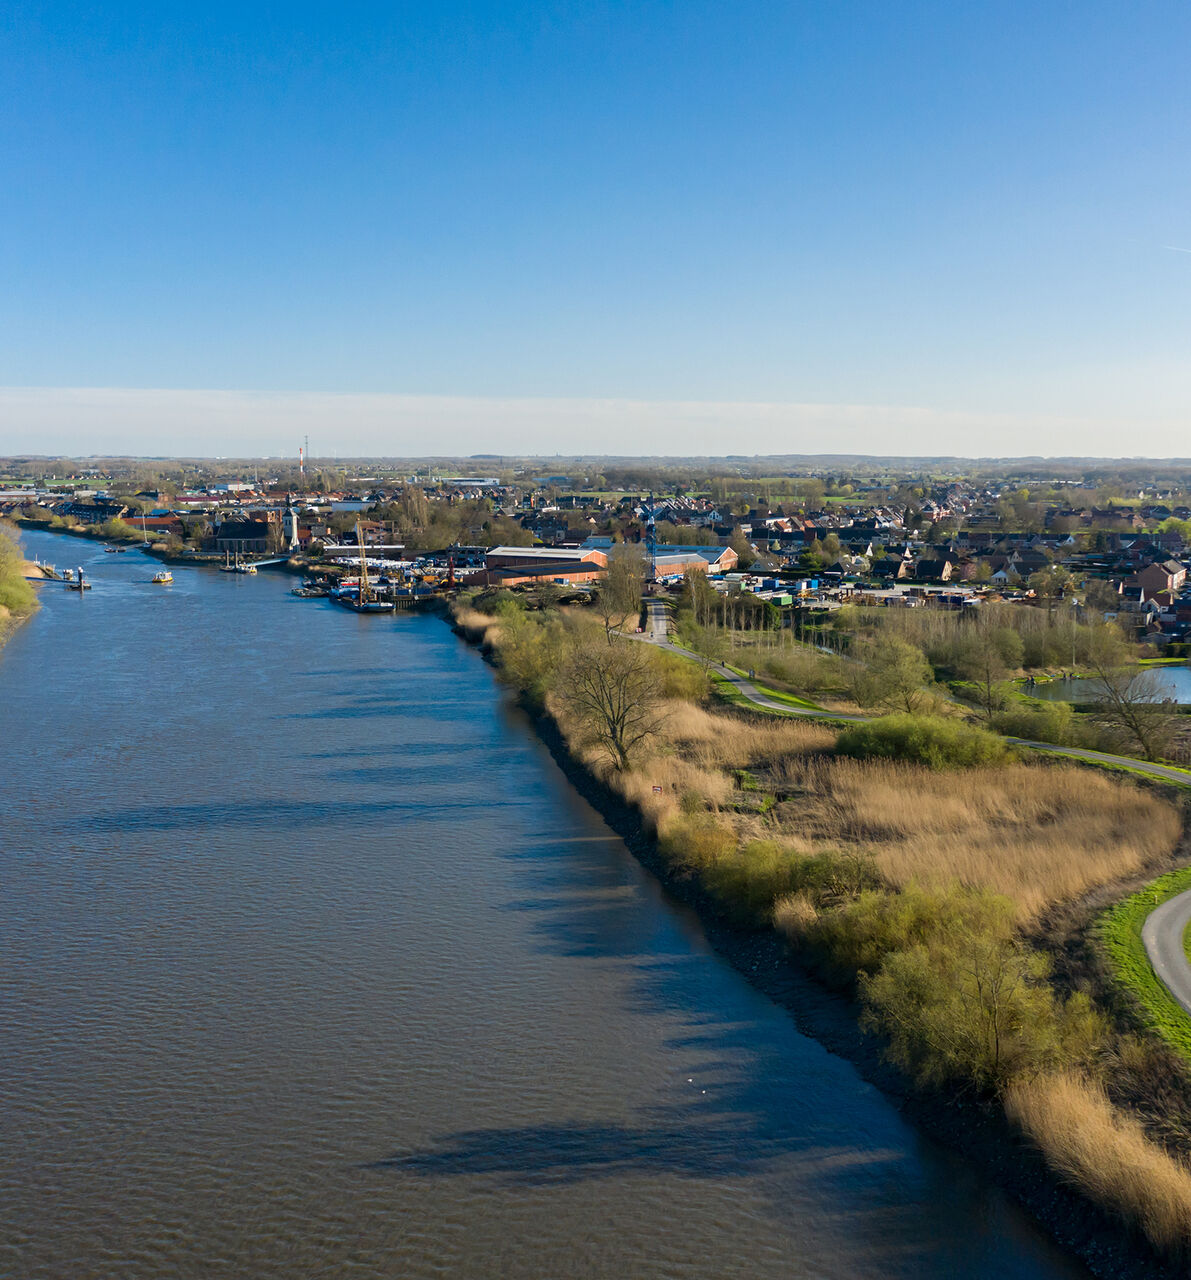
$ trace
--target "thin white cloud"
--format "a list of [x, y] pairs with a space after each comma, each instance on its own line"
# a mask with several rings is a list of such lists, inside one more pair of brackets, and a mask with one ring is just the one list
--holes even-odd
[[1161, 245], [1162, 249], [1178, 253], [1191, 254], [1191, 248], [1169, 245]]
[[[304, 436], [309, 435], [312, 456], [463, 456], [471, 454], [706, 455], [836, 452], [887, 455], [1032, 456], [1122, 456], [1140, 442], [1136, 433], [1124, 433], [1117, 422], [1073, 416], [955, 411], [923, 407], [839, 404], [465, 397], [198, 390], [0, 387], [0, 454], [131, 454], [164, 456], [295, 455]], [[1184, 431], [1175, 423], [1146, 428], [1146, 456], [1176, 456], [1187, 449]]]

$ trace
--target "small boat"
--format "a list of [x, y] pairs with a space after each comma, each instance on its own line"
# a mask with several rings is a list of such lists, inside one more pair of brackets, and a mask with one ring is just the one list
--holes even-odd
[[174, 581], [172, 573], [167, 569], [163, 569], [154, 574], [151, 581], [156, 584], [168, 584]]
[[381, 613], [393, 611], [396, 606], [392, 600], [369, 599], [360, 600], [356, 594], [342, 593], [332, 597], [334, 603], [357, 612], [368, 613]]
[[243, 574], [256, 574], [258, 571], [255, 565], [251, 564], [241, 564], [236, 566], [234, 571]]

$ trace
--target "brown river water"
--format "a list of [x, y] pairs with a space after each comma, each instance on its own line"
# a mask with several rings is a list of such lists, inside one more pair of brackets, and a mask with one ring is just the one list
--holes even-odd
[[46, 584], [41, 613], [0, 654], [0, 1275], [19, 1278], [395, 1277], [786, 1277], [821, 1280], [1086, 1277], [1025, 1215], [959, 1159], [922, 1137], [846, 1062], [829, 1054], [711, 950], [696, 919], [668, 899], [561, 773], [479, 658], [434, 617], [361, 617], [289, 595], [290, 577], [176, 569], [172, 587], [151, 586], [152, 561], [49, 534], [28, 534], [26, 550], [62, 565], [85, 564], [96, 586], [83, 597]]

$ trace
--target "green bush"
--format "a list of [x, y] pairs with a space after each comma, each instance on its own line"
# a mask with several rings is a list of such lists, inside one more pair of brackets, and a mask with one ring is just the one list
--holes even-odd
[[1024, 944], [1016, 931], [1014, 905], [1007, 897], [982, 889], [909, 885], [899, 892], [871, 888], [827, 911], [805, 891], [782, 898], [775, 912], [777, 927], [826, 977], [843, 985], [857, 985], [865, 1007], [863, 1026], [885, 1037], [888, 1056], [920, 1084], [933, 1086], [953, 1081], [997, 1093], [1015, 1078], [1089, 1062], [1103, 1039], [1104, 1022], [1081, 993], [1062, 1002], [1048, 986], [1049, 965], [1045, 956]]
[[671, 821], [659, 839], [659, 850], [670, 863], [696, 870], [701, 870], [734, 853], [737, 846], [737, 837], [732, 829], [717, 822], [710, 814], [686, 814], [682, 817]]
[[695, 702], [705, 701], [711, 694], [711, 681], [706, 671], [683, 657], [661, 650], [651, 650], [650, 654], [661, 678], [661, 691], [664, 698]]
[[849, 855], [826, 851], [810, 856], [798, 853], [772, 841], [753, 841], [729, 855], [709, 863], [703, 870], [704, 883], [738, 922], [750, 925], [766, 925], [772, 922], [775, 904], [780, 899], [797, 893], [817, 906], [847, 900], [880, 882], [873, 860], [865, 855]]
[[822, 913], [802, 938], [827, 976], [848, 985], [859, 975], [875, 973], [889, 954], [924, 944], [938, 934], [978, 933], [1006, 938], [1012, 937], [1015, 912], [1009, 899], [985, 890], [970, 890], [957, 885], [935, 888], [911, 883], [899, 892], [869, 889], [835, 911]]
[[920, 763], [934, 769], [960, 768], [1003, 764], [1011, 756], [1007, 744], [998, 736], [958, 721], [940, 717], [899, 714], [887, 716], [843, 730], [837, 740], [836, 749], [839, 754], [861, 759], [882, 758]]
[[12, 614], [22, 616], [33, 612], [37, 606], [36, 592], [24, 576], [24, 558], [14, 533], [9, 531], [10, 527], [0, 527], [0, 607]]
[[139, 540], [141, 536], [140, 532], [123, 520], [118, 518], [113, 518], [104, 522], [99, 526], [97, 531], [105, 538], [113, 540], [121, 540], [128, 541]]
[[890, 953], [876, 974], [860, 982], [866, 1012], [861, 1024], [888, 1037], [887, 1055], [921, 1085], [938, 1085], [953, 1081], [998, 1094], [1016, 1079], [1030, 1079], [1043, 1071], [1079, 1067], [1093, 1058], [1106, 1033], [1104, 1021], [1082, 992], [1060, 1001], [1049, 985], [1049, 958], [1015, 939], [1007, 939], [994, 932], [971, 932], [934, 936], [930, 942]]
[[1062, 745], [1080, 745], [1082, 738], [1081, 727], [1070, 704], [1065, 702], [1044, 703], [1037, 707], [1018, 706], [1008, 708], [994, 715], [991, 726], [998, 732], [1010, 736]]

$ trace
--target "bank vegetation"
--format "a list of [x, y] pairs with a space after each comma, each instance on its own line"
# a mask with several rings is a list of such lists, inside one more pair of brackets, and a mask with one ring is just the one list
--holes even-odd
[[677, 656], [613, 631], [588, 610], [527, 609], [504, 592], [457, 603], [458, 629], [491, 653], [503, 678], [534, 711], [553, 719], [572, 757], [639, 814], [670, 874], [694, 882], [707, 903], [742, 929], [775, 931], [821, 980], [855, 998], [863, 1024], [915, 1088], [998, 1110], [1060, 1177], [1175, 1266], [1191, 1262], [1191, 1177], [1187, 1131], [1160, 1113], [1171, 1061], [1167, 1047], [1123, 1030], [1089, 992], [1056, 980], [1048, 954], [1032, 941], [1047, 911], [1102, 886], [1167, 865], [1182, 832], [1181, 812], [1169, 801], [1130, 780], [1018, 753], [988, 726], [899, 708], [893, 714], [842, 731], [810, 720], [765, 716], [724, 705], [710, 696], [712, 663]]
[[36, 593], [26, 576], [27, 568], [16, 529], [10, 525], [0, 522], [0, 645], [5, 640], [15, 626], [36, 611], [38, 604]]

